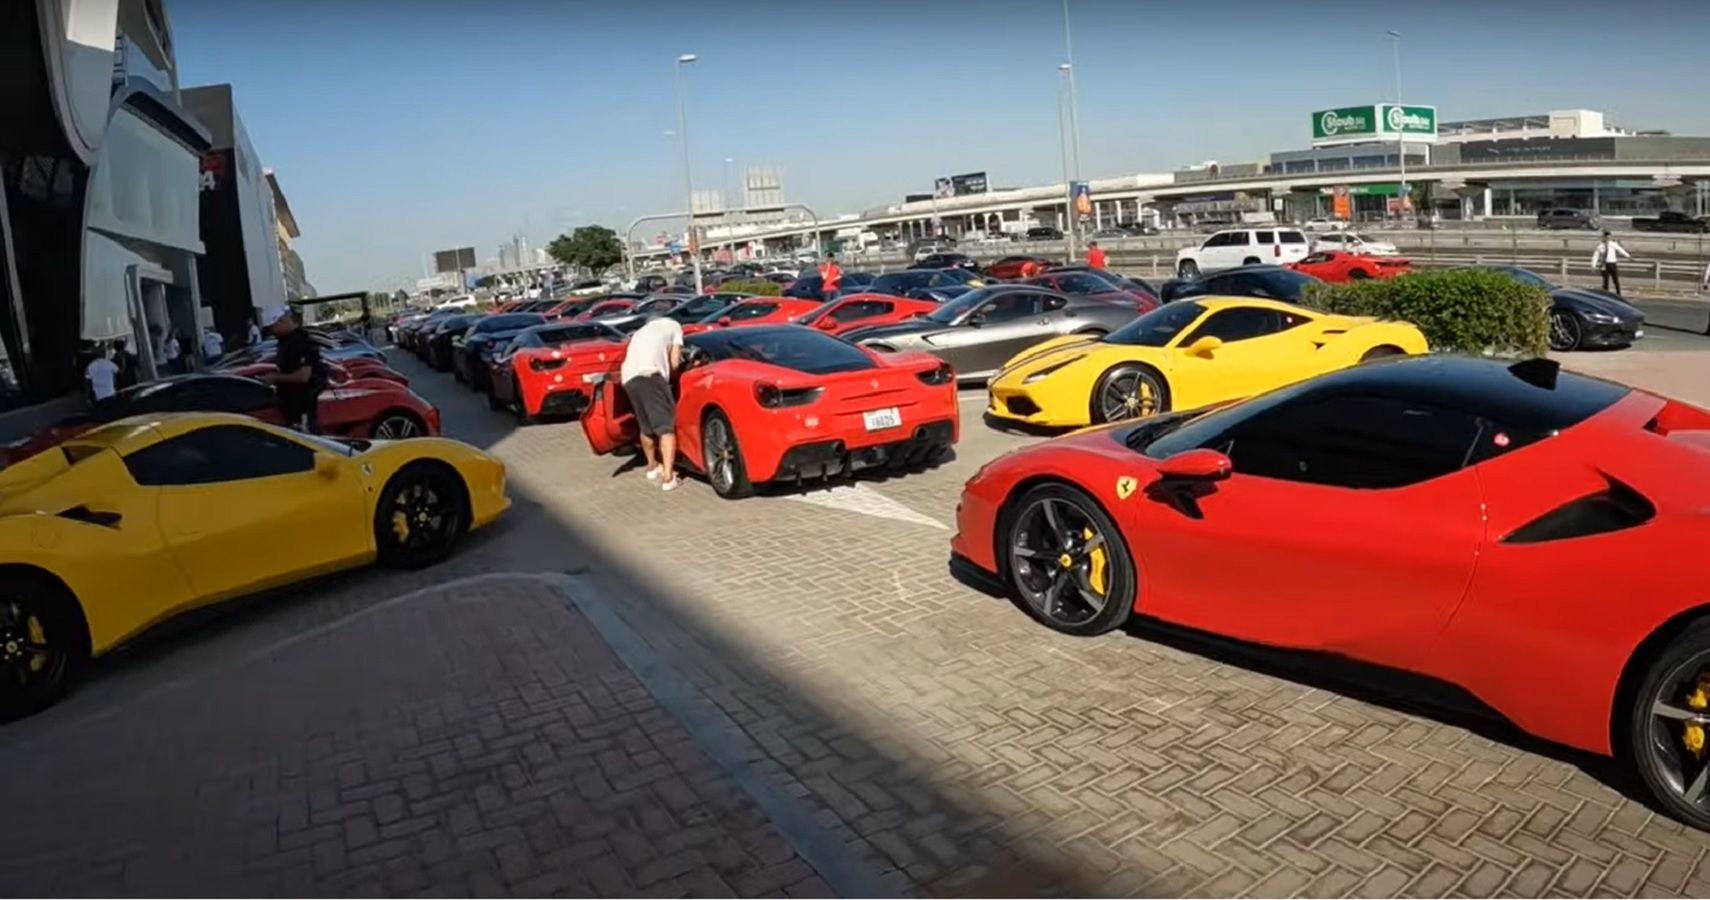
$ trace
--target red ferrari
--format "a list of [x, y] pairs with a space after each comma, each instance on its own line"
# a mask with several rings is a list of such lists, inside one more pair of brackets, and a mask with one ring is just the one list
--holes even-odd
[[578, 415], [586, 405], [594, 386], [620, 367], [629, 336], [602, 322], [575, 323], [557, 322], [529, 329], [517, 335], [512, 344], [491, 363], [489, 403], [494, 409], [512, 408], [522, 426], [531, 424], [543, 417]]
[[785, 324], [814, 311], [823, 305], [820, 300], [783, 297], [752, 297], [732, 304], [708, 316], [697, 323], [685, 326], [684, 334], [692, 334], [715, 328], [769, 324]]
[[1410, 260], [1400, 257], [1353, 254], [1343, 251], [1317, 251], [1294, 263], [1287, 264], [1286, 268], [1318, 278], [1326, 282], [1337, 283], [1374, 278], [1391, 278], [1411, 271]]
[[984, 273], [987, 279], [994, 281], [1010, 281], [1032, 276], [1042, 273], [1048, 268], [1059, 263], [1046, 258], [1029, 256], [1006, 256], [985, 267]]
[[1555, 363], [1438, 356], [1361, 364], [1220, 409], [1090, 430], [1016, 451], [985, 466], [964, 486], [953, 547], [957, 565], [995, 578], [1037, 621], [1068, 634], [1108, 632], [1138, 614], [1247, 641], [1333, 653], [1458, 684], [1528, 733], [1618, 759], [1633, 767], [1664, 808], [1697, 827], [1710, 828], [1710, 607], [1699, 557], [1710, 537], [1710, 412], [1627, 387], [1559, 370]]
[[[706, 331], [686, 339], [684, 366], [677, 380], [676, 431], [681, 462], [703, 473], [719, 496], [734, 498], [750, 495], [759, 483], [847, 474], [872, 466], [902, 468], [939, 462], [960, 436], [954, 371], [936, 358], [920, 353], [877, 354], [817, 331], [797, 326], [757, 326]], [[604, 454], [636, 441], [637, 427], [624, 392], [608, 380], [598, 385], [581, 422], [593, 451]]]
[[854, 328], [900, 322], [935, 311], [941, 306], [935, 301], [901, 298], [888, 295], [862, 293], [843, 296], [818, 306], [795, 319], [795, 323], [813, 327], [831, 334], [839, 335]]
[[[17, 463], [99, 425], [128, 416], [164, 412], [199, 411], [239, 413], [277, 424], [282, 423], [273, 389], [259, 380], [228, 374], [197, 374], [171, 377], [122, 390], [108, 404], [65, 419], [8, 448], [8, 463]], [[324, 435], [356, 438], [395, 439], [440, 434], [440, 411], [403, 385], [383, 379], [355, 379], [345, 384], [331, 386], [321, 393], [318, 406], [319, 427]]]
[[[333, 386], [364, 386], [365, 379], [402, 386], [408, 386], [408, 378], [380, 362], [364, 359], [340, 361], [325, 361], [329, 384]], [[265, 374], [277, 371], [275, 364], [269, 361], [222, 368], [216, 371], [220, 374], [249, 378], [258, 378]]]

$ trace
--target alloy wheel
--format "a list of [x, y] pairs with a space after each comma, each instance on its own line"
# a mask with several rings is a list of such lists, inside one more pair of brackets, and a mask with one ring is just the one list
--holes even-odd
[[6, 689], [25, 694], [58, 677], [66, 662], [66, 653], [50, 638], [48, 617], [27, 597], [0, 598], [0, 682]]
[[398, 546], [407, 552], [413, 553], [437, 546], [455, 537], [458, 526], [458, 511], [455, 499], [447, 495], [442, 487], [425, 478], [418, 478], [396, 493], [391, 512], [392, 532]]
[[1572, 314], [1564, 311], [1552, 311], [1549, 318], [1549, 345], [1551, 349], [1560, 351], [1575, 349], [1580, 341], [1580, 326]]
[[421, 435], [422, 429], [411, 417], [400, 415], [391, 415], [384, 418], [374, 429], [373, 435], [376, 439], [393, 440], [409, 438]]
[[1072, 628], [1085, 624], [1101, 613], [1110, 599], [1110, 553], [1100, 526], [1074, 503], [1057, 497], [1042, 497], [1024, 508], [1016, 521], [1009, 550], [1011, 576], [1023, 599], [1039, 616], [1058, 626]]
[[730, 433], [728, 424], [721, 418], [713, 417], [705, 424], [704, 453], [708, 476], [717, 490], [721, 492], [729, 491], [734, 481], [734, 469], [735, 449]]
[[1112, 422], [1150, 415], [1158, 412], [1158, 390], [1152, 379], [1139, 370], [1118, 372], [1107, 380], [1100, 390], [1099, 406], [1103, 422]]

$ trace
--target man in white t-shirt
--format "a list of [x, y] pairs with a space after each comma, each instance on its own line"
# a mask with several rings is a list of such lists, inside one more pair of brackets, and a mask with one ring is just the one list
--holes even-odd
[[1619, 262], [1623, 259], [1630, 259], [1630, 254], [1614, 239], [1609, 231], [1605, 230], [1602, 234], [1602, 240], [1595, 249], [1592, 264], [1602, 275], [1602, 291], [1609, 291], [1613, 282], [1614, 294], [1621, 296], [1619, 270]]
[[204, 330], [201, 342], [202, 354], [205, 362], [209, 364], [216, 363], [224, 355], [223, 338], [215, 329], [209, 328]]
[[658, 317], [642, 326], [630, 339], [620, 371], [622, 385], [637, 419], [641, 446], [648, 468], [646, 474], [647, 479], [661, 481], [664, 490], [672, 491], [682, 483], [674, 469], [676, 449], [675, 428], [675, 401], [669, 382], [671, 374], [680, 364], [683, 344], [683, 331], [680, 323], [668, 317]]
[[252, 347], [261, 341], [262, 337], [261, 331], [257, 323], [253, 319], [249, 322], [247, 337], [247, 344]]
[[104, 351], [103, 354], [91, 361], [86, 368], [86, 379], [89, 383], [92, 397], [98, 406], [109, 401], [116, 395], [117, 388], [116, 384], [120, 369]]

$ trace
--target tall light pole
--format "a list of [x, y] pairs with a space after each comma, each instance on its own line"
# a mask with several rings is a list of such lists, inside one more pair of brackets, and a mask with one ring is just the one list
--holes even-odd
[[723, 161], [724, 166], [721, 187], [723, 195], [723, 204], [727, 213], [730, 211], [730, 167], [734, 162], [734, 158], [726, 157]]
[[686, 211], [688, 216], [687, 235], [693, 269], [695, 295], [703, 293], [703, 281], [699, 242], [696, 230], [694, 217], [692, 177], [686, 118], [686, 106], [682, 76], [683, 66], [697, 62], [698, 57], [692, 53], [684, 53], [677, 58], [674, 70], [679, 122], [678, 134], [682, 152], [683, 174], [685, 187]]
[[[1410, 190], [1407, 182], [1405, 154], [1405, 113], [1403, 109], [1400, 128], [1398, 126], [1398, 159], [1400, 176], [1398, 206], [1398, 216], [1404, 216], [1410, 197]], [[1393, 42], [1395, 82], [1395, 102], [1398, 108], [1402, 105], [1401, 84], [1401, 70], [1400, 51], [1402, 35], [1398, 31], [1388, 30], [1385, 38]]]
[[1067, 63], [1059, 64], [1059, 83], [1058, 106], [1059, 132], [1065, 187], [1065, 218], [1063, 231], [1066, 244], [1066, 262], [1073, 262], [1075, 254], [1075, 238], [1074, 183], [1071, 172], [1071, 159], [1068, 130], [1066, 126], [1068, 98], [1072, 75], [1072, 66]]
[[[1071, 174], [1073, 180], [1079, 180], [1081, 176], [1080, 146], [1078, 120], [1078, 101], [1073, 60], [1069, 5], [1069, 0], [1062, 0], [1063, 11], [1065, 50], [1065, 62], [1059, 70], [1067, 72], [1068, 114], [1068, 135], [1072, 165]], [[1078, 228], [1078, 214], [1071, 209], [1070, 234]], [[1071, 259], [1074, 253], [1072, 241], [1070, 251]]]

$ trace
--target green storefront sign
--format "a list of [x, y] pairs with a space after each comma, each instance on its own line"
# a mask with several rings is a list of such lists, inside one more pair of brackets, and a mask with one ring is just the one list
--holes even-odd
[[[1399, 183], [1375, 183], [1371, 184], [1353, 184], [1344, 186], [1348, 195], [1353, 196], [1396, 196], [1401, 192]], [[1318, 189], [1320, 195], [1330, 196], [1336, 193], [1337, 187], [1322, 187]]]
[[1328, 142], [1397, 137], [1401, 135], [1435, 137], [1437, 133], [1436, 109], [1431, 106], [1411, 106], [1391, 104], [1375, 104], [1318, 111], [1312, 114], [1313, 142]]

